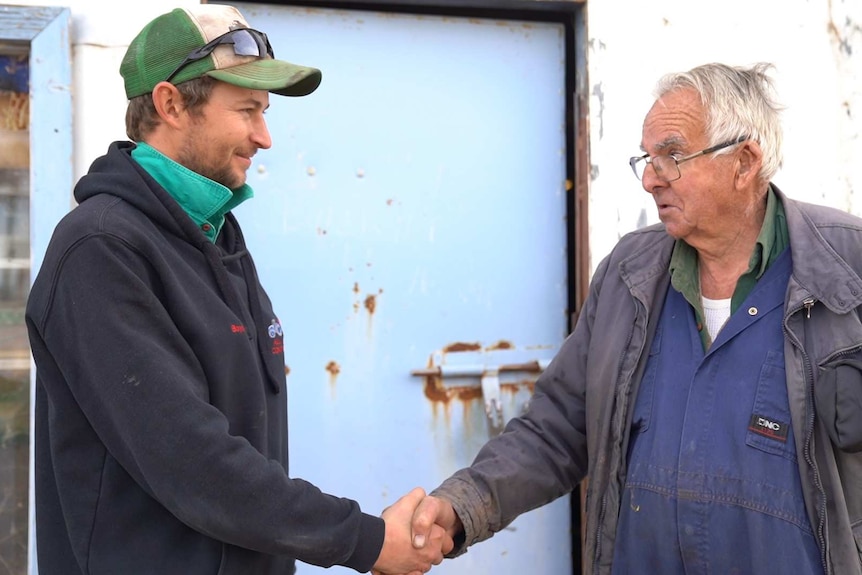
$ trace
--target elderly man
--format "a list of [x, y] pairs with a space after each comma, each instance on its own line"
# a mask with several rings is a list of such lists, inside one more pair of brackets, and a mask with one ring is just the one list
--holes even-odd
[[598, 267], [576, 328], [539, 382], [528, 411], [482, 449], [471, 466], [456, 473], [424, 500], [414, 515], [414, 544], [421, 547], [433, 522], [443, 526], [457, 540], [453, 556], [498, 531], [519, 515], [571, 491], [587, 475], [585, 555], [587, 574], [772, 573], [862, 575], [862, 263], [862, 220], [840, 211], [792, 201], [770, 182], [781, 162], [779, 108], [772, 96], [767, 64], [746, 68], [710, 64], [660, 79], [655, 102], [644, 120], [640, 155], [630, 160], [631, 168], [655, 201], [661, 223], [626, 235]]
[[425, 492], [417, 488], [378, 517], [363, 512], [357, 502], [323, 493], [314, 485], [288, 474], [287, 409], [282, 326], [259, 280], [232, 209], [253, 196], [245, 178], [255, 152], [272, 146], [264, 115], [271, 94], [305, 97], [320, 85], [321, 71], [276, 59], [266, 34], [250, 28], [236, 8], [214, 4], [174, 10], [149, 22], [132, 41], [120, 67], [129, 101], [125, 123], [131, 142], [115, 142], [74, 188], [78, 206], [58, 224], [28, 301], [27, 322], [36, 368], [35, 438], [36, 529], [40, 575], [290, 575], [297, 560], [324, 566], [343, 565], [359, 571], [418, 572], [429, 570], [451, 546], [440, 527], [426, 551], [412, 548], [410, 534], [410, 516]]

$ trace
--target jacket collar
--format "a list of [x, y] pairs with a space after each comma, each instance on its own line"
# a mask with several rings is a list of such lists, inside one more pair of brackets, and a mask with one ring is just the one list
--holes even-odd
[[848, 255], [847, 250], [859, 251], [858, 245], [853, 245], [862, 234], [855, 234], [844, 239], [845, 245], [833, 245], [824, 237], [824, 233], [842, 228], [852, 229], [859, 233], [862, 228], [858, 219], [833, 209], [804, 203], [788, 199], [778, 188], [772, 185], [785, 207], [793, 262], [793, 280], [789, 288], [787, 307], [792, 308], [801, 306], [804, 299], [813, 298], [822, 303], [833, 312], [841, 314], [849, 312], [862, 304], [862, 279], [846, 259]]
[[670, 281], [669, 265], [675, 241], [672, 237], [668, 235], [663, 224], [656, 224], [634, 232], [632, 238], [637, 240], [637, 246], [634, 251], [619, 263], [619, 274], [633, 295], [640, 299], [649, 310], [651, 306], [655, 287], [661, 281]]
[[[855, 262], [855, 267], [847, 262], [848, 250], [860, 251], [858, 246], [851, 245], [857, 238], [847, 238], [847, 246], [834, 246], [824, 237], [823, 232], [835, 228], [844, 228], [862, 231], [859, 219], [831, 208], [804, 203], [788, 199], [774, 183], [772, 187], [785, 209], [793, 264], [793, 276], [788, 290], [787, 307], [791, 309], [801, 307], [804, 300], [811, 298], [822, 303], [833, 312], [841, 314], [849, 312], [862, 304], [862, 279], [854, 269], [859, 269], [862, 262]], [[631, 292], [648, 307], [652, 307], [651, 295], [657, 282], [669, 280], [668, 269], [675, 241], [666, 233], [663, 224], [656, 224], [631, 233], [637, 246], [632, 253], [620, 261], [618, 268], [621, 277]]]

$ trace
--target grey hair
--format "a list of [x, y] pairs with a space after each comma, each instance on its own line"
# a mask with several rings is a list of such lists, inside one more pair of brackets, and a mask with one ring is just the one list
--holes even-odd
[[[707, 134], [710, 146], [745, 136], [758, 143], [763, 153], [763, 162], [758, 176], [765, 182], [770, 181], [782, 164], [781, 146], [783, 137], [780, 115], [783, 108], [776, 99], [773, 81], [767, 74], [774, 65], [767, 63], [759, 63], [749, 68], [731, 66], [718, 63], [711, 63], [696, 67], [686, 72], [666, 74], [657, 82], [654, 93], [657, 99], [674, 90], [691, 88], [697, 92], [706, 111]], [[731, 148], [715, 152], [719, 154], [730, 152]]]

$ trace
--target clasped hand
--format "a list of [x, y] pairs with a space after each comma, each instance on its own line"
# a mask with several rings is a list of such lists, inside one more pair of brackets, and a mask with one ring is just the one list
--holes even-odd
[[437, 565], [454, 547], [453, 538], [460, 527], [460, 523], [451, 505], [440, 499], [426, 495], [423, 489], [417, 487], [381, 513], [385, 523], [385, 535], [384, 544], [379, 557], [372, 570], [372, 575], [420, 575], [429, 571], [433, 565]]

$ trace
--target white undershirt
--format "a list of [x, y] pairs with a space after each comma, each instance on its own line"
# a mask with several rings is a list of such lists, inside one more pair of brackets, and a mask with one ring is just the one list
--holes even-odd
[[715, 300], [701, 296], [704, 313], [705, 324], [711, 339], [714, 341], [718, 333], [730, 316], [731, 310], [731, 298]]

